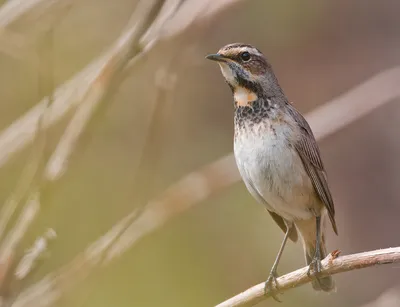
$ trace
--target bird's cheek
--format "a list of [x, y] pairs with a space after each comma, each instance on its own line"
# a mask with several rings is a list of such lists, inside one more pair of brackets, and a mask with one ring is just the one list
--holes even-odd
[[231, 84], [235, 84], [236, 82], [236, 75], [234, 71], [230, 68], [228, 64], [224, 63], [219, 63], [221, 70], [222, 73], [225, 79]]

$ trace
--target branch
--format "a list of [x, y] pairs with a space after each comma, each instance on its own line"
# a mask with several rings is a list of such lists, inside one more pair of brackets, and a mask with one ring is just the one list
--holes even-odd
[[[325, 276], [369, 267], [377, 265], [400, 262], [400, 247], [390, 248], [343, 256], [336, 259], [338, 252], [333, 252], [326, 258], [322, 262], [323, 269], [322, 276]], [[269, 297], [273, 294], [281, 293], [285, 291], [307, 283], [313, 280], [307, 274], [308, 267], [304, 267], [280, 277], [278, 279], [279, 290], [274, 287], [273, 291], [268, 291], [264, 296], [264, 282], [257, 285], [215, 306], [217, 307], [237, 307], [252, 306]]]
[[[337, 258], [338, 251], [332, 253], [322, 261], [322, 276], [331, 275], [370, 267], [376, 265], [400, 262], [400, 247], [380, 249], [363, 253], [349, 255]], [[308, 267], [304, 267], [278, 278], [279, 290], [274, 287], [273, 291], [269, 291], [264, 295], [264, 282], [257, 285], [239, 294], [220, 304], [216, 305], [216, 307], [237, 307], [252, 306], [260, 302], [265, 299], [270, 297], [274, 294], [281, 293], [285, 291], [305, 284], [311, 281], [313, 279], [307, 276]]]

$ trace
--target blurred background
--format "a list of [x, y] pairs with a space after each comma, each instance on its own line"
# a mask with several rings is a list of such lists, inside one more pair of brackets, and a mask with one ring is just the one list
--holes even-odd
[[[172, 20], [178, 30], [160, 41], [112, 84], [75, 145], [63, 177], [43, 183], [38, 174], [41, 209], [15, 250], [15, 263], [48, 227], [58, 233], [33, 271], [20, 282], [10, 272], [1, 286], [4, 298], [13, 297], [51, 272], [69, 263], [89, 245], [135, 209], [156, 198], [180, 179], [232, 152], [233, 114], [231, 94], [215, 64], [203, 59], [206, 54], [215, 52], [226, 43], [241, 42], [254, 44], [268, 57], [289, 99], [304, 115], [385, 70], [400, 65], [400, 2], [391, 0], [374, 1], [318, 0], [253, 0], [231, 1], [224, 0], [217, 11], [200, 11], [195, 1], [184, 3], [189, 9]], [[69, 280], [69, 292], [53, 306], [212, 306], [266, 279], [284, 235], [264, 209], [249, 194], [241, 181], [223, 188], [211, 187], [213, 194], [180, 214], [171, 213], [171, 218], [138, 241], [107, 266], [90, 271], [84, 280]], [[32, 9], [6, 26], [1, 43], [6, 51], [0, 55], [0, 127], [3, 131], [37, 104], [43, 97], [78, 73], [114, 43], [128, 23], [137, 3], [131, 0], [79, 0], [67, 7], [54, 9], [44, 1], [39, 10]], [[319, 142], [336, 206], [339, 237], [329, 230], [328, 249], [348, 254], [399, 245], [400, 187], [399, 140], [400, 99], [394, 99]], [[309, 284], [289, 291], [281, 296], [282, 305], [270, 299], [257, 306], [323, 306], [363, 307], [389, 289], [400, 286], [398, 266], [387, 265], [336, 275], [337, 294], [314, 293]], [[14, 154], [0, 168], [0, 200], [4, 204], [14, 192], [24, 174], [23, 170], [40, 147], [35, 141]], [[74, 113], [72, 109], [46, 131], [46, 143], [41, 152], [40, 166], [51, 156]], [[288, 243], [278, 273], [283, 274], [305, 266], [301, 244]], [[198, 12], [195, 23], [180, 25], [180, 19], [190, 18], [190, 5]], [[7, 39], [17, 42], [16, 49], [10, 49]], [[39, 68], [31, 62], [39, 57]], [[400, 294], [393, 305], [400, 306]]]

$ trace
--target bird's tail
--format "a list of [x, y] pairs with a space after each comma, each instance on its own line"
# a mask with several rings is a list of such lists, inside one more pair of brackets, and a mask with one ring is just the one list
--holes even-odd
[[[300, 233], [303, 240], [304, 252], [307, 265], [310, 265], [314, 257], [316, 248], [316, 233], [315, 218], [311, 220], [303, 221], [296, 222], [296, 226]], [[312, 287], [317, 291], [321, 291], [330, 292], [335, 290], [335, 282], [331, 276], [326, 276], [313, 279], [312, 283]], [[321, 255], [321, 259], [323, 259], [327, 256], [327, 252], [325, 244], [325, 239], [323, 227], [322, 226], [321, 233], [322, 231], [320, 249]]]

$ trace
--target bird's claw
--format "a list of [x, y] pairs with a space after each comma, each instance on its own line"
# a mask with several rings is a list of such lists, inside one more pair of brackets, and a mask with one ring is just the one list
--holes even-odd
[[309, 277], [313, 276], [317, 282], [321, 284], [320, 275], [322, 271], [322, 268], [321, 261], [319, 258], [315, 257], [311, 262], [308, 269], [307, 274]]
[[[266, 281], [264, 287], [264, 295], [267, 295], [265, 294], [270, 293], [271, 297], [278, 302], [281, 302], [281, 300], [279, 300], [277, 296], [274, 292], [276, 292], [273, 290], [279, 290], [279, 286], [277, 281], [277, 277], [278, 277], [276, 272], [272, 271]], [[275, 286], [274, 288], [274, 284], [275, 282]]]
[[317, 279], [318, 277], [318, 276], [322, 271], [322, 269], [321, 260], [316, 257], [311, 261], [311, 262], [309, 265], [308, 272], [307, 270], [307, 274], [310, 278], [313, 274]]

